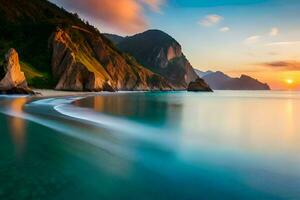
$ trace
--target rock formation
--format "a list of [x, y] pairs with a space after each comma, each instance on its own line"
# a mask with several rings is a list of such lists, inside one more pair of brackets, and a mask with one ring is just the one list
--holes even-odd
[[195, 92], [210, 91], [212, 92], [211, 87], [210, 89], [209, 85], [207, 85], [203, 79], [199, 78], [196, 79], [196, 80], [189, 83], [187, 90], [190, 91]]
[[115, 35], [106, 35], [106, 37], [112, 40], [117, 47], [121, 50], [134, 56], [141, 64], [149, 69], [154, 72], [159, 74], [169, 81], [169, 82], [174, 88], [178, 90], [182, 90], [187, 89], [188, 84], [193, 81], [195, 81], [198, 77], [191, 65], [184, 55], [182, 51], [181, 46], [176, 40], [167, 34], [161, 31], [157, 30], [151, 30], [129, 37], [122, 38]]
[[21, 70], [18, 53], [17, 53], [15, 49], [10, 49], [6, 55], [5, 56], [5, 60], [1, 70], [2, 72], [3, 77], [0, 82], [0, 91], [1, 93], [10, 94], [33, 94], [33, 91], [28, 88], [26, 79], [24, 74]]
[[0, 82], [0, 88], [6, 89], [4, 88], [23, 87], [27, 87], [27, 84], [25, 76], [21, 69], [19, 62], [19, 58], [18, 53], [14, 50], [16, 49], [10, 49], [6, 55], [5, 54], [5, 59], [3, 67], [4, 67], [5, 76], [4, 77]]
[[[52, 69], [54, 78], [59, 80], [55, 88], [59, 90], [76, 90], [80, 91], [84, 90], [91, 91], [104, 91], [127, 90], [171, 90], [171, 88], [167, 82], [160, 76], [144, 68], [129, 57], [122, 56], [116, 52], [109, 46], [105, 42], [101, 37], [84, 30], [73, 27], [71, 30], [67, 31], [60, 29], [57, 30], [50, 39], [52, 51]], [[78, 36], [82, 37], [78, 39], [74, 37], [74, 35]]]

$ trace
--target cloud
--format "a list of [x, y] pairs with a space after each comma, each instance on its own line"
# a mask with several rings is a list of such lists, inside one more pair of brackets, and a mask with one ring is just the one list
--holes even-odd
[[144, 14], [145, 8], [151, 8], [149, 9], [156, 12], [160, 12], [160, 8], [164, 2], [164, 0], [59, 0], [54, 0], [68, 9], [70, 9], [83, 15], [91, 18], [95, 21], [98, 21], [121, 32], [126, 34], [139, 32], [147, 28], [148, 22]]
[[279, 29], [277, 27], [273, 27], [270, 31], [269, 35], [272, 36], [277, 36], [279, 33]]
[[219, 23], [220, 22], [224, 19], [223, 17], [215, 14], [213, 14], [205, 16], [202, 20], [200, 20], [199, 24], [203, 26], [210, 27], [208, 26], [212, 26]]
[[151, 10], [155, 12], [160, 13], [161, 11], [161, 7], [165, 2], [165, 0], [139, 0], [143, 3], [150, 7]]
[[300, 43], [300, 41], [284, 41], [282, 42], [276, 42], [268, 43], [264, 46], [280, 46], [295, 45], [299, 45]]
[[[249, 37], [244, 40], [244, 44], [249, 45], [257, 43], [262, 37], [265, 37], [265, 35], [263, 36], [258, 35], [254, 35]], [[277, 27], [273, 27], [268, 34], [269, 36], [273, 36], [273, 37], [278, 35], [279, 33], [279, 29]], [[275, 42], [271, 43], [265, 44], [265, 46], [282, 45], [287, 43], [285, 42]]]
[[257, 35], [253, 35], [255, 36], [251, 36], [247, 38], [244, 40], [244, 44], [249, 45], [257, 43], [261, 38], [261, 36]]
[[228, 27], [223, 27], [218, 30], [221, 32], [226, 32], [230, 31], [230, 28]]
[[261, 63], [262, 66], [263, 64], [263, 66], [278, 70], [285, 71], [300, 71], [300, 61], [277, 61], [273, 62]]

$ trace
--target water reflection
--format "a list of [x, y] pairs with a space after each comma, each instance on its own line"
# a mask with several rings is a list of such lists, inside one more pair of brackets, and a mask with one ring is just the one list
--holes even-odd
[[17, 116], [21, 116], [23, 112], [23, 107], [27, 101], [27, 98], [23, 97], [19, 98], [17, 98], [9, 101], [6, 105], [10, 112], [12, 112], [16, 116], [8, 117], [8, 123], [11, 131], [13, 141], [15, 145], [16, 154], [20, 156], [23, 152], [25, 147], [26, 139], [26, 124], [25, 120], [19, 117], [14, 117]]
[[104, 113], [115, 116], [128, 118], [134, 120], [144, 123], [149, 123], [159, 127], [164, 126], [170, 125], [170, 118], [172, 123], [175, 121], [180, 122], [181, 120], [181, 115], [173, 115], [173, 112], [179, 113], [182, 108], [182, 104], [171, 104], [164, 98], [163, 102], [153, 94], [149, 93], [139, 93], [135, 94], [121, 94], [117, 95], [97, 96], [90, 97], [81, 101], [76, 101], [74, 104], [77, 106], [92, 108], [98, 112]]
[[275, 152], [280, 153], [275, 156], [296, 154], [300, 149], [300, 125], [297, 120], [299, 119], [300, 101], [299, 96], [282, 93], [244, 93], [217, 92], [213, 94], [199, 94], [171, 93], [163, 95], [153, 93], [131, 94], [100, 96], [92, 97], [75, 103], [80, 106], [93, 108], [95, 111], [128, 118], [139, 122], [143, 122], [155, 127], [163, 129], [173, 134], [172, 139], [174, 139], [174, 133], [181, 135], [178, 142], [182, 145], [184, 150], [187, 146], [192, 145], [197, 148], [205, 147], [229, 149], [241, 151], [250, 154], [267, 155], [275, 155]]
[[300, 116], [298, 111], [300, 110], [300, 98], [291, 97], [287, 96], [283, 98], [274, 97], [267, 94], [262, 98], [245, 98], [243, 95], [239, 96], [233, 96], [229, 94], [226, 98], [221, 99], [206, 97], [195, 99], [187, 98], [184, 102], [184, 110], [182, 123], [183, 143], [186, 142], [189, 146], [189, 142], [196, 146], [205, 142], [213, 148], [215, 147], [234, 150], [245, 153], [267, 156], [284, 156], [292, 158], [300, 149], [300, 125], [298, 121]]

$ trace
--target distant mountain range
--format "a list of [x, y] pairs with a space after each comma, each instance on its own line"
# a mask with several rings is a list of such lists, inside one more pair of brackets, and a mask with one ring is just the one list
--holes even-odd
[[205, 80], [205, 82], [209, 84], [212, 89], [217, 90], [270, 90], [270, 88], [268, 84], [260, 82], [260, 81], [249, 76], [245, 75], [241, 75], [241, 77], [239, 78], [233, 78], [219, 71], [215, 72], [209, 71], [204, 72], [199, 70], [195, 69], [195, 71], [198, 75], [200, 77]]

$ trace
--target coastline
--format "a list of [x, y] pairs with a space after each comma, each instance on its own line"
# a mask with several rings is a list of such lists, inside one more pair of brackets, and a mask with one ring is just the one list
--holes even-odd
[[36, 97], [55, 97], [72, 96], [82, 96], [93, 95], [97, 95], [102, 94], [107, 92], [87, 92], [77, 91], [79, 92], [73, 91], [64, 91], [49, 89], [32, 89], [37, 93]]
[[[33, 94], [33, 97], [56, 97], [73, 96], [85, 96], [94, 95], [113, 94], [118, 94], [131, 93], [135, 93], [152, 92], [167, 92], [174, 91], [176, 90], [164, 91], [151, 91], [141, 90], [123, 91], [117, 91], [113, 92], [103, 91], [96, 92], [80, 91], [66, 91], [50, 89], [33, 89], [33, 91], [37, 94], [34, 96]], [[185, 91], [187, 90], [183, 90], [181, 91]]]

